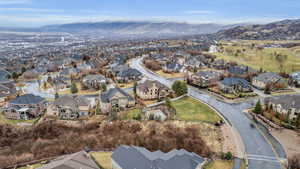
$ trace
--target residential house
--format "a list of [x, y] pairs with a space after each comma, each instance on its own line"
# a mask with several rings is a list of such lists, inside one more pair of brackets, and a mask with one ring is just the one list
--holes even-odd
[[17, 93], [15, 84], [13, 82], [10, 82], [6, 83], [0, 83], [0, 105], [2, 105], [7, 101], [15, 97], [16, 97]]
[[226, 78], [218, 83], [218, 85], [222, 92], [232, 94], [236, 94], [244, 92], [251, 92], [253, 91], [251, 86], [249, 82], [244, 79], [240, 78], [229, 77], [231, 78]]
[[288, 117], [288, 118], [295, 121], [300, 114], [300, 95], [285, 95], [283, 96], [279, 96], [266, 98], [264, 101], [266, 106], [272, 107], [270, 106], [272, 105], [273, 110]]
[[160, 105], [152, 107], [147, 107], [143, 109], [144, 115], [145, 113], [145, 118], [148, 120], [157, 120], [164, 121], [168, 119], [171, 119], [176, 114], [176, 110], [167, 106], [163, 104], [164, 105]]
[[165, 153], [159, 150], [154, 152], [151, 152], [145, 148], [141, 147], [131, 146], [126, 146], [124, 145], [119, 147], [113, 152], [112, 157], [112, 168], [115, 169], [201, 169], [204, 163], [205, 163], [205, 159], [195, 153], [189, 152], [183, 149], [179, 150], [175, 149], [167, 153]]
[[193, 69], [197, 69], [205, 66], [205, 64], [195, 57], [190, 57], [185, 61], [184, 65], [185, 69], [191, 70]]
[[123, 90], [119, 88], [112, 88], [107, 91], [100, 94], [100, 108], [102, 113], [108, 113], [112, 111], [112, 110], [117, 111], [120, 109], [123, 109], [135, 106], [135, 99]]
[[214, 60], [210, 65], [210, 68], [218, 69], [219, 70], [223, 70], [227, 69], [228, 65], [228, 63], [222, 59], [218, 60]]
[[300, 87], [300, 72], [295, 72], [290, 75], [290, 79], [289, 80], [291, 85], [293, 85], [297, 87]]
[[169, 88], [157, 81], [147, 80], [143, 82], [138, 84], [136, 89], [136, 93], [139, 98], [146, 100], [159, 99], [167, 97], [170, 93], [171, 92]]
[[2, 83], [6, 83], [10, 81], [9, 77], [12, 75], [7, 71], [3, 69], [0, 69], [0, 85]]
[[161, 121], [165, 121], [167, 118], [167, 116], [162, 110], [158, 109], [152, 109], [154, 110], [149, 110], [145, 112], [145, 115], [146, 119], [152, 120], [156, 120], [157, 119]]
[[91, 108], [91, 104], [89, 100], [85, 98], [78, 96], [72, 97], [74, 96], [62, 96], [57, 99], [51, 104], [48, 106], [47, 111], [47, 115], [52, 116], [56, 116], [60, 118], [61, 119], [76, 119], [81, 117], [85, 117], [89, 115], [89, 112]]
[[194, 85], [204, 88], [211, 86], [218, 84], [217, 83], [221, 78], [222, 73], [215, 71], [202, 71], [192, 74], [189, 75], [187, 81], [188, 79], [188, 83]]
[[165, 67], [164, 65], [163, 67], [163, 71], [169, 73], [176, 73], [183, 72], [183, 65], [180, 64], [176, 62], [169, 62], [171, 63], [166, 63]]
[[45, 110], [46, 104], [47, 103], [45, 99], [39, 96], [37, 96], [30, 94], [24, 94], [26, 95], [19, 96], [14, 99], [15, 100], [10, 101], [6, 107], [4, 108], [4, 112], [5, 116], [9, 119], [19, 119], [26, 120], [37, 117], [43, 114]]
[[36, 71], [34, 70], [26, 70], [28, 71], [24, 72], [22, 76], [24, 76], [22, 77], [29, 80], [36, 79], [41, 75]]
[[90, 154], [89, 154], [85, 151], [81, 151], [73, 154], [61, 156], [38, 168], [36, 169], [100, 169], [96, 162], [93, 159]]
[[137, 70], [132, 68], [127, 68], [129, 69], [124, 69], [118, 72], [116, 76], [116, 80], [119, 82], [124, 83], [132, 82], [133, 81], [137, 81], [142, 79], [142, 73]]
[[106, 84], [107, 82], [106, 83], [106, 78], [102, 75], [99, 74], [95, 75], [88, 75], [84, 77], [82, 81], [84, 86], [88, 87], [89, 88], [100, 89], [102, 84]]
[[234, 77], [247, 78], [247, 76], [252, 76], [258, 72], [256, 71], [250, 67], [249, 66], [237, 65], [233, 65], [235, 66], [230, 66], [227, 71], [228, 72], [230, 76]]
[[279, 87], [283, 87], [283, 89], [286, 85], [286, 80], [285, 82], [284, 78], [277, 74], [272, 72], [266, 72], [268, 73], [264, 73], [260, 74], [252, 79], [252, 85], [259, 89], [265, 89], [268, 84], [272, 85], [271, 86], [271, 88], [273, 88], [277, 86]]

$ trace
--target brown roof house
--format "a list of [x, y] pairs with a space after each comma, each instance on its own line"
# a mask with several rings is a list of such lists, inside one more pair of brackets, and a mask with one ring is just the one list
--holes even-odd
[[171, 90], [167, 87], [159, 82], [157, 81], [147, 80], [137, 85], [136, 92], [137, 96], [142, 99], [146, 100], [159, 99], [167, 97], [170, 94]]
[[106, 114], [112, 111], [113, 110], [118, 110], [127, 108], [135, 106], [135, 99], [123, 90], [119, 88], [112, 88], [107, 91], [100, 94], [100, 106], [101, 112]]
[[84, 151], [81, 151], [73, 154], [61, 156], [51, 161], [47, 164], [41, 167], [37, 168], [38, 169], [100, 169], [98, 165], [96, 163], [88, 153]]
[[202, 71], [192, 74], [190, 74], [187, 79], [189, 84], [190, 84], [204, 88], [207, 87], [214, 85], [218, 84], [217, 83], [221, 78], [222, 73], [215, 71]]

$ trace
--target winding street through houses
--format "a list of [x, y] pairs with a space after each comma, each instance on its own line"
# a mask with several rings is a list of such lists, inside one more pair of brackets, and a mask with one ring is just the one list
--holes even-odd
[[[233, 133], [236, 137], [235, 142], [240, 153], [248, 162], [248, 169], [281, 169], [282, 167], [280, 161], [284, 159], [285, 155], [284, 152], [281, 154], [276, 153], [275, 149], [272, 147], [271, 143], [261, 131], [255, 127], [251, 127], [252, 121], [242, 112], [246, 109], [254, 106], [255, 100], [246, 101], [241, 103], [227, 103], [220, 101], [215, 98], [210, 96], [207, 94], [200, 91], [196, 88], [189, 86], [188, 95], [200, 101], [205, 103], [216, 110], [218, 112], [230, 123], [232, 127], [232, 131], [237, 131]], [[156, 80], [165, 85], [171, 88], [172, 81], [164, 78], [153, 72], [147, 69], [142, 66], [142, 58], [138, 58], [131, 61], [130, 66], [138, 70], [147, 77], [151, 79]]]

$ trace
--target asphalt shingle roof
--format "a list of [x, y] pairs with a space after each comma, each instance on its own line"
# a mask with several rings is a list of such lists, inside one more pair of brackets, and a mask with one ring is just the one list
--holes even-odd
[[146, 149], [141, 147], [129, 146], [121, 146], [115, 150], [112, 156], [113, 160], [119, 164], [123, 169], [132, 169], [136, 168], [137, 169], [196, 169], [197, 166], [205, 161], [202, 157], [194, 153], [191, 153], [183, 149], [179, 150], [175, 149], [167, 153], [164, 153], [160, 151], [151, 152]]
[[109, 89], [109, 90], [105, 92], [100, 94], [100, 98], [102, 102], [107, 103], [109, 103], [110, 100], [115, 94], [120, 93], [125, 97], [126, 97], [130, 100], [133, 100], [132, 96], [131, 96], [127, 93], [121, 89], [119, 88], [113, 88]]
[[245, 88], [250, 87], [250, 83], [244, 79], [240, 78], [234, 78], [230, 77], [232, 78], [226, 78], [220, 82], [224, 85], [227, 86], [229, 86], [240, 85]]
[[46, 100], [45, 99], [39, 96], [37, 96], [30, 94], [27, 94], [20, 96], [10, 102], [12, 104], [25, 104], [23, 105], [32, 104], [37, 104], [42, 102]]
[[85, 151], [81, 151], [70, 155], [62, 156], [50, 162], [50, 163], [39, 168], [37, 169], [100, 169], [97, 165], [92, 159], [89, 154], [88, 155]]

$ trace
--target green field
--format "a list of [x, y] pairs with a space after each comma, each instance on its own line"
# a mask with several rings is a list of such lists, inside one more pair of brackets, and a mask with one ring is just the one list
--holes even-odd
[[172, 104], [176, 110], [176, 117], [178, 120], [191, 121], [195, 122], [200, 121], [208, 122], [212, 123], [220, 121], [221, 119], [216, 112], [206, 105], [190, 97], [185, 97], [181, 99], [173, 102], [172, 103]]
[[222, 43], [222, 52], [216, 53], [217, 59], [223, 59], [228, 61], [237, 62], [237, 63], [249, 66], [259, 71], [261, 68], [266, 71], [276, 72], [280, 72], [280, 71], [289, 73], [294, 72], [300, 70], [300, 47], [288, 48], [269, 48], [259, 49], [255, 47], [251, 47], [251, 44], [261, 45], [264, 42], [252, 41], [244, 41], [238, 42], [233, 43], [225, 42]]
[[131, 120], [135, 118], [133, 117], [137, 117], [138, 113], [139, 115], [140, 113], [143, 118], [143, 113], [141, 113], [141, 109], [136, 108], [136, 109], [129, 110], [126, 112], [122, 113], [121, 118], [123, 120]]
[[233, 161], [232, 161], [217, 160], [213, 161], [209, 163], [206, 165], [205, 165], [204, 169], [232, 169], [233, 167]]
[[111, 159], [112, 152], [92, 152], [90, 153], [93, 158], [99, 165], [103, 167], [103, 169], [110, 169], [112, 168], [112, 164]]

